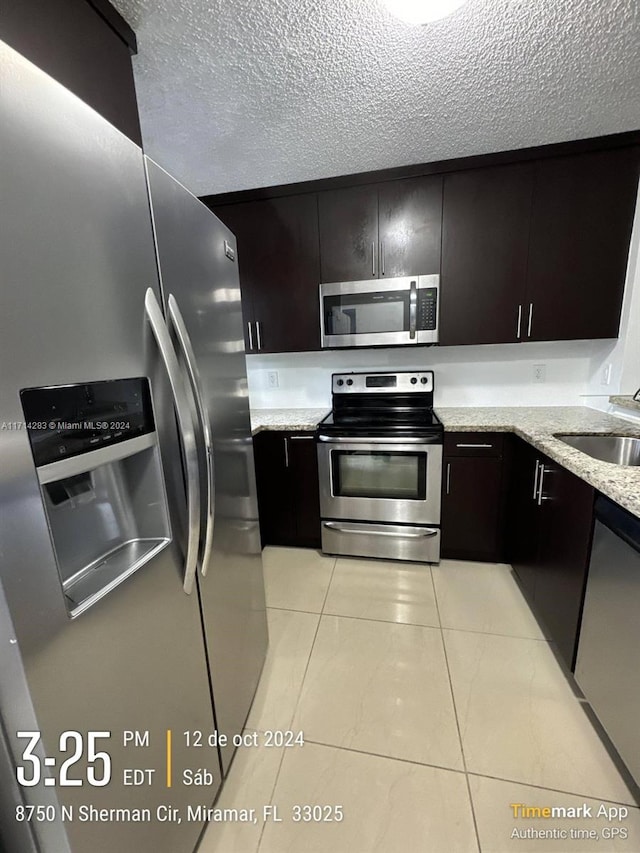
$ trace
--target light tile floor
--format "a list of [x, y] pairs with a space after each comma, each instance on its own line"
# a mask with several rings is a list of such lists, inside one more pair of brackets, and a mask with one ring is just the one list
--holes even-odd
[[[256, 821], [212, 823], [201, 844], [200, 853], [475, 853], [527, 853], [585, 851], [640, 853], [640, 811], [584, 713], [522, 597], [508, 566], [445, 561], [436, 566], [325, 557], [312, 550], [267, 548], [264, 557], [270, 636], [270, 652], [247, 725], [264, 745], [239, 749], [217, 807], [229, 809], [256, 809]], [[514, 816], [513, 803], [533, 807], [587, 808], [592, 817], [527, 819]], [[342, 806], [343, 820], [294, 821], [295, 805]], [[305, 746], [265, 747], [265, 731], [288, 729], [304, 731]], [[281, 822], [263, 821], [263, 807], [276, 806]], [[336, 817], [330, 807], [311, 817]]]

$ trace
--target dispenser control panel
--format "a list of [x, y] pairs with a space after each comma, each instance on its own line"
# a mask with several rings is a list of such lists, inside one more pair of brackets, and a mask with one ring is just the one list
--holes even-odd
[[130, 378], [78, 384], [25, 389], [20, 392], [25, 421], [35, 463], [37, 467], [128, 440], [155, 431], [148, 378]]

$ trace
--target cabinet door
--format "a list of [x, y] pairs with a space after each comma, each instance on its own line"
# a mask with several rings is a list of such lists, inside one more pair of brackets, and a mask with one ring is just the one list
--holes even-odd
[[533, 177], [533, 166], [526, 164], [467, 171], [447, 175], [444, 181], [443, 233], [440, 329], [440, 344], [449, 345], [515, 342], [521, 335]]
[[254, 313], [253, 309], [254, 293], [259, 284], [260, 278], [258, 258], [254, 248], [260, 241], [259, 219], [255, 203], [247, 202], [232, 205], [212, 206], [212, 210], [236, 236], [244, 329], [245, 348], [247, 353], [258, 351], [254, 327]]
[[442, 176], [435, 176], [395, 181], [379, 185], [378, 195], [379, 205], [379, 277], [395, 277], [425, 274], [440, 274], [440, 264], [442, 221]]
[[289, 438], [289, 459], [291, 479], [291, 497], [295, 521], [295, 538], [297, 546], [321, 548], [319, 491], [317, 453], [315, 441], [312, 435], [308, 434], [292, 434]]
[[542, 530], [534, 599], [534, 607], [568, 666], [573, 670], [578, 630], [591, 546], [595, 489], [563, 468], [543, 457], [541, 520]]
[[295, 539], [295, 530], [286, 442], [288, 433], [276, 431], [265, 431], [257, 434], [254, 439], [254, 446], [260, 527], [263, 547], [267, 545], [291, 545]]
[[[319, 290], [319, 258], [317, 200], [314, 193], [219, 207], [215, 212], [235, 233], [238, 244], [239, 266], [243, 303], [245, 314], [245, 332], [247, 352], [289, 352], [320, 349]], [[250, 336], [246, 323], [253, 323]]]
[[376, 185], [357, 187], [318, 193], [321, 264], [322, 282], [368, 280], [379, 277], [378, 252], [378, 193]]
[[142, 145], [131, 54], [128, 46], [107, 21], [112, 14], [123, 32], [130, 31], [128, 26], [114, 8], [105, 9], [109, 4], [88, 3], [83, 0], [32, 0], [25, 2], [2, 2], [0, 14], [0, 38], [29, 60], [82, 99], [137, 144]]
[[527, 313], [531, 304], [530, 340], [610, 338], [617, 336], [638, 182], [638, 149], [623, 149], [540, 161], [536, 167], [527, 287]]
[[514, 438], [510, 496], [508, 518], [507, 555], [524, 589], [532, 602], [535, 592], [536, 580], [540, 548], [540, 514], [536, 496], [540, 455], [537, 451], [521, 439]]
[[256, 337], [260, 351], [273, 352], [290, 352], [320, 349], [319, 283], [320, 279], [317, 200], [315, 193], [256, 202], [254, 215], [258, 218], [259, 238], [251, 248], [254, 259], [255, 278], [252, 288], [254, 320], [258, 325]]
[[444, 458], [444, 476], [441, 523], [442, 527], [441, 549], [443, 557], [464, 559], [493, 561], [497, 559], [499, 550], [502, 460], [498, 458], [478, 457], [451, 457]]

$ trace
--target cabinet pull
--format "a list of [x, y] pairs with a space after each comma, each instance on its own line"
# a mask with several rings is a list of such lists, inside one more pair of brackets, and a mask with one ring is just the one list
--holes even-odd
[[289, 454], [288, 441], [288, 437], [284, 436], [284, 443], [285, 463], [285, 467], [289, 468]]
[[517, 332], [516, 336], [519, 341], [521, 337], [521, 332], [522, 310], [522, 304], [519, 304], [518, 309], [517, 328]]
[[446, 481], [446, 494], [449, 495], [450, 493], [451, 467], [451, 464], [447, 462]]
[[459, 443], [455, 445], [458, 448], [477, 448], [490, 449], [494, 446], [492, 444], [474, 443]]
[[292, 440], [308, 440], [312, 441], [314, 440], [314, 436], [313, 435], [305, 436], [294, 436], [290, 436], [291, 441]]
[[547, 474], [553, 473], [553, 469], [545, 467], [541, 462], [540, 467], [540, 478], [538, 492], [538, 506], [541, 506], [542, 502], [545, 501], [551, 500], [550, 496], [543, 495], [544, 476]]
[[385, 254], [384, 241], [381, 241], [380, 247], [381, 259], [381, 273], [383, 277], [385, 274]]
[[248, 333], [249, 343], [249, 348], [252, 352], [254, 348], [253, 343], [253, 339], [251, 321], [247, 322]]
[[371, 243], [372, 247], [372, 275], [375, 279], [376, 273], [376, 246], [375, 241]]
[[530, 302], [529, 309], [528, 327], [527, 336], [531, 337], [532, 326], [533, 312], [534, 304]]
[[536, 458], [536, 464], [535, 468], [534, 481], [533, 494], [532, 498], [534, 501], [537, 499], [538, 491], [538, 478], [540, 466], [540, 461]]
[[256, 329], [257, 343], [257, 347], [259, 351], [262, 350], [261, 324], [261, 321], [256, 321]]

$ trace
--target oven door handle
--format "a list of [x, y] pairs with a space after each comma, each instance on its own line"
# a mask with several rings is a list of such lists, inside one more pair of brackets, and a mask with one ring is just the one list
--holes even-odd
[[441, 438], [425, 437], [360, 437], [334, 436], [318, 434], [318, 441], [326, 443], [346, 443], [375, 445], [404, 444], [418, 444], [422, 445], [431, 444], [442, 444]]
[[365, 533], [369, 535], [399, 538], [428, 538], [436, 536], [439, 532], [438, 529], [427, 528], [423, 529], [418, 532], [397, 533], [388, 531], [380, 531], [371, 529], [368, 525], [366, 529], [359, 530], [353, 527], [345, 527], [338, 522], [326, 521], [322, 523], [324, 527], [340, 533], [350, 534], [348, 533], [358, 534]]

